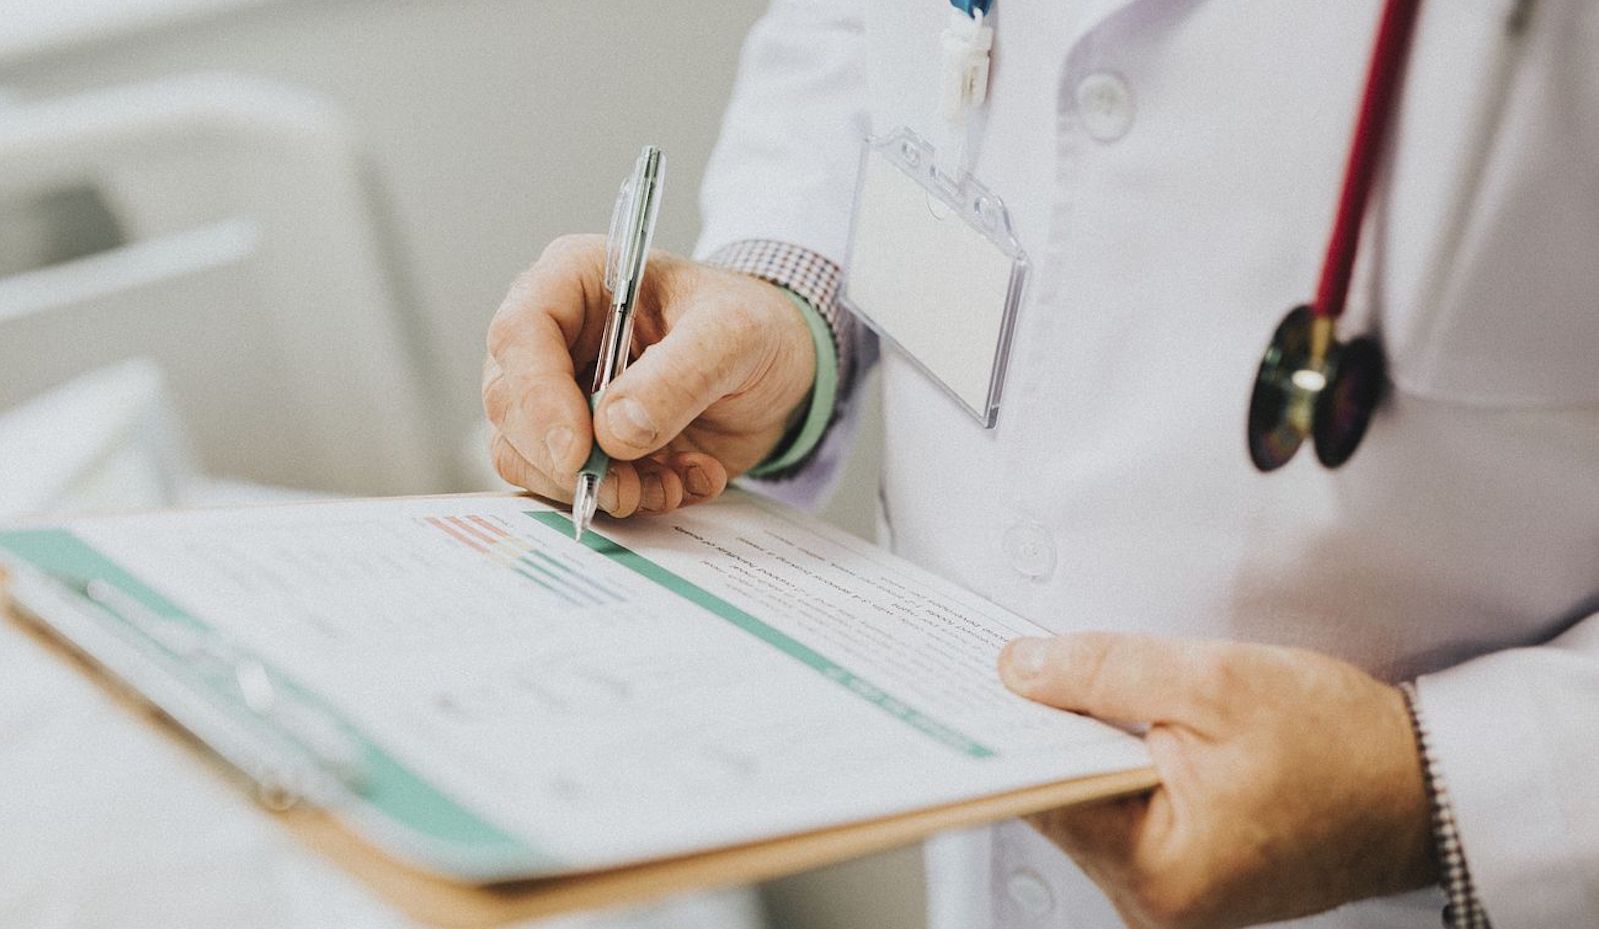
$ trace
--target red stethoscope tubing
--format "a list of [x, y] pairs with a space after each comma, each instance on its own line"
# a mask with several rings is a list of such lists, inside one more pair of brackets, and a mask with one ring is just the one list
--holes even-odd
[[1383, 11], [1350, 149], [1336, 215], [1312, 309], [1315, 316], [1335, 321], [1344, 309], [1366, 210], [1401, 90], [1403, 76], [1421, 0], [1387, 0]]

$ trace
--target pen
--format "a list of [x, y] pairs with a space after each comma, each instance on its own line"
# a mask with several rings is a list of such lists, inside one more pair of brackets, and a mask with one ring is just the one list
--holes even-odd
[[[610, 305], [596, 363], [590, 398], [591, 412], [597, 409], [606, 388], [624, 371], [631, 351], [633, 323], [640, 283], [643, 277], [655, 225], [663, 175], [662, 152], [654, 145], [645, 145], [629, 178], [623, 183], [613, 215], [608, 238], [605, 283], [610, 295]], [[597, 503], [597, 492], [611, 461], [595, 439], [589, 456], [578, 473], [573, 500], [572, 520], [575, 539], [580, 540], [592, 521]]]

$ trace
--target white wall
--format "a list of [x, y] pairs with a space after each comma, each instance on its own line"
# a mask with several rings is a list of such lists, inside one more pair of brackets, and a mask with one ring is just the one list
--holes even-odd
[[[511, 278], [553, 237], [567, 231], [604, 231], [616, 188], [641, 142], [654, 141], [668, 153], [670, 172], [657, 242], [663, 248], [687, 250], [697, 230], [697, 183], [714, 138], [744, 32], [765, 4], [761, 0], [150, 0], [0, 0], [0, 98], [35, 99], [163, 75], [200, 71], [239, 72], [307, 87], [337, 101], [360, 127], [392, 211], [415, 301], [435, 350], [432, 386], [452, 425], [440, 442], [461, 443], [478, 420], [478, 377], [484, 328]], [[908, 928], [922, 924], [918, 864], [914, 852], [902, 852], [777, 883], [767, 894], [776, 920], [782, 926]], [[828, 515], [851, 530], [869, 536], [875, 497], [877, 419], [868, 417], [864, 445]], [[114, 11], [114, 30], [83, 25], [105, 10]]]
[[554, 236], [567, 231], [605, 229], [617, 185], [643, 141], [654, 140], [669, 153], [671, 175], [658, 238], [664, 248], [687, 248], [697, 227], [696, 184], [712, 142], [742, 33], [758, 12], [757, 0], [658, 4], [610, 0], [454, 0], [434, 2], [321, 2], [278, 0], [85, 47], [68, 54], [38, 54], [0, 63], [0, 87], [20, 98], [57, 94], [159, 74], [206, 70], [238, 71], [306, 86], [341, 103], [363, 129], [402, 230], [414, 284], [439, 348], [442, 379], [437, 385], [463, 424], [475, 418], [483, 330], [509, 280]]

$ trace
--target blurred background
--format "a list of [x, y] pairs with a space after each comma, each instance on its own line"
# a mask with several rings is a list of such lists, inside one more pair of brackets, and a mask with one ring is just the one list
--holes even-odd
[[[485, 327], [510, 279], [562, 232], [604, 230], [617, 187], [645, 140], [663, 146], [670, 164], [657, 245], [686, 252], [697, 234], [697, 184], [716, 134], [744, 34], [765, 0], [0, 0], [0, 521], [25, 514], [285, 499], [314, 495], [442, 492], [496, 486], [484, 452], [478, 386]], [[918, 852], [906, 850], [783, 881], [676, 918], [664, 910], [582, 924], [908, 928], [923, 925]], [[57, 845], [85, 882], [97, 880], [81, 851], [105, 822], [90, 811], [78, 836], [57, 823], [31, 847], [32, 873], [17, 840], [0, 860], [0, 913], [6, 926], [133, 924], [88, 919], [57, 871], [53, 902], [27, 880]], [[869, 537], [876, 487], [876, 393], [859, 450], [826, 517]], [[31, 658], [9, 630], [0, 645], [0, 689], [17, 722], [49, 692], [54, 712], [92, 695], [51, 691], [75, 686], [45, 670], [8, 674], [4, 664]], [[48, 820], [40, 810], [84, 806], [79, 787], [49, 786], [15, 764], [0, 775], [26, 798], [0, 806], [0, 833]], [[192, 772], [152, 764], [134, 789], [178, 790]], [[191, 925], [176, 899], [149, 912], [163, 926]], [[310, 925], [335, 925], [301, 893]], [[136, 842], [150, 821], [125, 823], [123, 840]], [[343, 909], [337, 925], [392, 925], [359, 920]], [[135, 869], [123, 875], [131, 885], [154, 878]]]

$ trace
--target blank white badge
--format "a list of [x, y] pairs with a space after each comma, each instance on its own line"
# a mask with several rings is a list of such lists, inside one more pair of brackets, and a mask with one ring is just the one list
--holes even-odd
[[1003, 203], [968, 176], [956, 180], [938, 171], [932, 147], [905, 129], [885, 140], [866, 143], [851, 233], [844, 297], [851, 310], [884, 339], [906, 355], [973, 414], [984, 427], [992, 427], [997, 419], [1012, 327], [1027, 272], [1027, 260], [1012, 232]]

